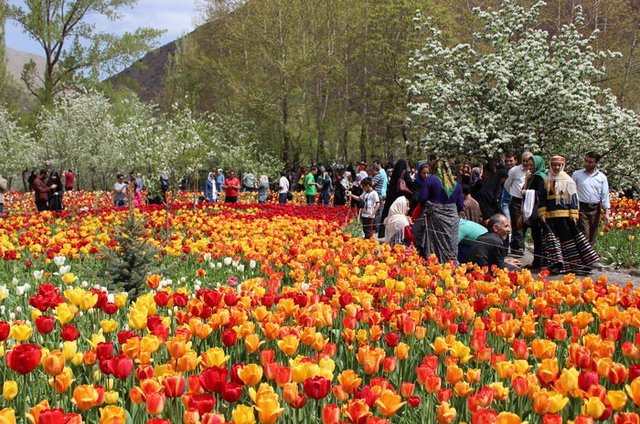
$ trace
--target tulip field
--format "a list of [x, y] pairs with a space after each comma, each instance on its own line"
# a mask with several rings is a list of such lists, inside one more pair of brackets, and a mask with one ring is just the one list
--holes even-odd
[[111, 287], [102, 276], [107, 250], [119, 250], [116, 230], [127, 218], [130, 210], [111, 208], [108, 195], [78, 192], [65, 195], [67, 210], [58, 215], [33, 212], [29, 197], [9, 195], [9, 215], [0, 218], [0, 423], [110, 423], [160, 424], [177, 423], [356, 423], [500, 423], [640, 423], [640, 288], [608, 284], [606, 276], [579, 278], [572, 275], [552, 278], [544, 273], [493, 271], [465, 263], [457, 268], [422, 259], [409, 249], [354, 237], [344, 230], [354, 218], [351, 209], [272, 204], [194, 205], [188, 195], [176, 196], [171, 207], [145, 206], [134, 213], [145, 222], [146, 241], [158, 251], [156, 259], [162, 270], [146, 276], [142, 292], [135, 299]]

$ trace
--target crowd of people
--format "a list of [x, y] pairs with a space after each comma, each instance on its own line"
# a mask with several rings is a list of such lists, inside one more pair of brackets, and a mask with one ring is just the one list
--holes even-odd
[[[606, 223], [610, 218], [609, 188], [607, 178], [597, 167], [601, 158], [596, 152], [588, 152], [584, 157], [584, 167], [575, 171], [571, 176], [565, 171], [566, 160], [560, 156], [551, 156], [548, 168], [543, 157], [525, 151], [519, 156], [514, 153], [507, 154], [498, 162], [488, 162], [480, 166], [458, 164], [432, 156], [412, 167], [403, 159], [385, 166], [380, 161], [333, 169], [318, 164], [306, 169], [301, 167], [296, 171], [281, 171], [278, 181], [271, 185], [268, 176], [244, 172], [240, 179], [233, 170], [226, 172], [221, 169], [208, 173], [200, 201], [214, 203], [223, 197], [225, 203], [236, 203], [240, 192], [255, 193], [255, 199], [259, 204], [274, 200], [283, 205], [294, 198], [292, 192], [304, 192], [307, 204], [351, 206], [359, 216], [365, 238], [377, 238], [391, 244], [413, 245], [424, 258], [433, 254], [441, 261], [467, 262], [471, 258], [481, 265], [494, 265], [514, 269], [524, 266], [517, 258], [524, 255], [526, 231], [530, 231], [533, 244], [533, 262], [526, 265], [533, 269], [547, 268], [555, 273], [586, 272], [598, 264], [598, 257], [593, 248], [602, 212]], [[37, 210], [61, 211], [64, 207], [64, 192], [74, 190], [76, 175], [69, 169], [61, 174], [43, 169], [28, 178], [29, 187], [33, 191]], [[113, 187], [114, 206], [143, 205], [144, 180], [132, 171], [127, 179], [119, 173]], [[148, 203], [163, 203], [169, 188], [168, 174], [160, 175], [160, 192], [147, 198]], [[3, 213], [6, 180], [0, 176], [0, 213]]]
[[225, 174], [222, 169], [209, 173], [205, 186], [204, 201], [215, 203], [224, 194], [224, 202], [236, 203], [239, 192], [256, 192], [256, 201], [263, 203], [275, 197], [281, 205], [292, 199], [292, 192], [303, 192], [308, 205], [350, 206], [357, 209], [365, 238], [377, 238], [392, 244], [413, 245], [425, 258], [433, 254], [442, 262], [448, 261], [465, 262], [471, 258], [482, 265], [494, 265], [514, 269], [524, 266], [517, 258], [524, 255], [526, 231], [530, 231], [533, 244], [533, 262], [526, 265], [533, 269], [547, 268], [554, 273], [584, 273], [598, 265], [598, 257], [593, 248], [602, 212], [609, 221], [609, 189], [606, 176], [597, 168], [601, 156], [591, 151], [584, 156], [584, 168], [577, 170], [570, 177], [564, 169], [566, 159], [553, 155], [548, 168], [543, 157], [526, 152], [519, 156], [514, 153], [507, 154], [498, 163], [488, 162], [481, 166], [461, 165], [432, 156], [412, 167], [403, 159], [385, 166], [378, 160], [371, 164], [361, 163], [356, 167], [338, 167], [332, 170], [319, 164], [293, 171], [282, 171], [276, 184], [271, 185], [267, 176], [256, 177], [250, 172], [243, 173], [241, 181], [232, 171]]

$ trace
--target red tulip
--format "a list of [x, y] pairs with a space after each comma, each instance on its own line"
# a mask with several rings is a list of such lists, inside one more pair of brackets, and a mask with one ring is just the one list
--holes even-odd
[[471, 420], [472, 424], [494, 424], [497, 420], [497, 412], [493, 410], [489, 409], [478, 409], [472, 416]]
[[231, 382], [225, 385], [221, 393], [221, 397], [226, 401], [230, 403], [234, 403], [238, 401], [242, 394], [244, 389], [244, 385]]
[[160, 418], [153, 418], [148, 421], [147, 420], [147, 424], [172, 424], [171, 421], [172, 420]]
[[61, 334], [61, 338], [65, 341], [73, 341], [79, 338], [80, 334], [77, 329], [74, 325], [66, 325], [62, 327]]
[[542, 423], [545, 424], [562, 424], [563, 420], [561, 416], [557, 414], [546, 414], [543, 416]]
[[39, 333], [44, 334], [48, 334], [52, 332], [55, 326], [55, 322], [52, 316], [41, 315], [35, 319], [36, 327]]
[[16, 346], [6, 354], [6, 363], [11, 369], [23, 375], [28, 374], [36, 368], [40, 362], [42, 354], [41, 347], [33, 344], [21, 344]]
[[114, 377], [120, 379], [124, 379], [128, 377], [133, 371], [134, 365], [132, 359], [124, 354], [120, 354], [120, 355], [116, 357], [111, 359], [111, 367], [112, 373]]
[[99, 342], [96, 347], [96, 358], [101, 362], [113, 358], [114, 352], [114, 347], [112, 343], [108, 342]]
[[386, 344], [390, 347], [392, 348], [397, 346], [399, 342], [400, 338], [398, 334], [394, 332], [390, 332], [386, 334], [384, 339]]
[[1, 342], [7, 339], [10, 333], [10, 325], [8, 322], [4, 321], [0, 321], [0, 342]]
[[182, 396], [185, 390], [186, 382], [184, 376], [180, 375], [171, 375], [164, 378], [162, 382], [165, 392], [168, 397], [173, 398]]
[[200, 382], [201, 386], [204, 390], [208, 392], [212, 392], [221, 393], [222, 390], [227, 382], [227, 367], [211, 367], [204, 370], [200, 375]]
[[230, 329], [223, 331], [221, 339], [222, 343], [227, 347], [235, 345], [235, 344], [237, 340], [237, 334], [234, 330]]
[[410, 396], [407, 400], [408, 404], [412, 407], [415, 408], [419, 406], [421, 401], [420, 397], [416, 396]]
[[304, 380], [303, 385], [305, 394], [311, 398], [317, 400], [322, 399], [327, 396], [330, 390], [331, 386], [331, 381], [325, 378], [320, 376], [315, 377]]
[[214, 408], [215, 404], [215, 400], [210, 394], [207, 393], [203, 394], [194, 395], [189, 398], [188, 407], [191, 408], [195, 408], [201, 416], [210, 411]]
[[38, 424], [57, 424], [65, 422], [65, 415], [63, 409], [59, 408], [55, 408], [51, 409], [46, 409], [40, 412], [38, 419]]
[[578, 385], [580, 389], [584, 391], [588, 391], [591, 386], [598, 384], [599, 378], [597, 372], [593, 371], [583, 371], [579, 374], [578, 381]]
[[629, 382], [631, 382], [636, 378], [640, 377], [640, 363], [637, 363], [630, 366], [629, 366], [628, 370], [628, 374]]

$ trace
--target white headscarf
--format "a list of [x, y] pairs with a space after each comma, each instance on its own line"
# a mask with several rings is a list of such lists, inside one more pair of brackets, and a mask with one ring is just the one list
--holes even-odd
[[399, 196], [392, 204], [389, 210], [389, 213], [387, 217], [384, 221], [385, 227], [385, 240], [387, 243], [391, 243], [399, 232], [402, 240], [404, 237], [404, 228], [410, 225], [409, 219], [406, 215], [409, 209], [409, 202], [405, 196]]

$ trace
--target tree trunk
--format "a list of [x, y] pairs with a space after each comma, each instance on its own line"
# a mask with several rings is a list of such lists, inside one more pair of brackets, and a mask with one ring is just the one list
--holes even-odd
[[634, 56], [635, 50], [637, 46], [638, 32], [640, 25], [636, 25], [634, 29], [633, 40], [629, 48], [629, 53], [627, 54], [627, 58], [626, 62], [624, 66], [624, 75], [622, 84], [620, 89], [619, 98], [620, 103], [623, 107], [627, 90], [627, 87], [632, 66], [632, 61]]

